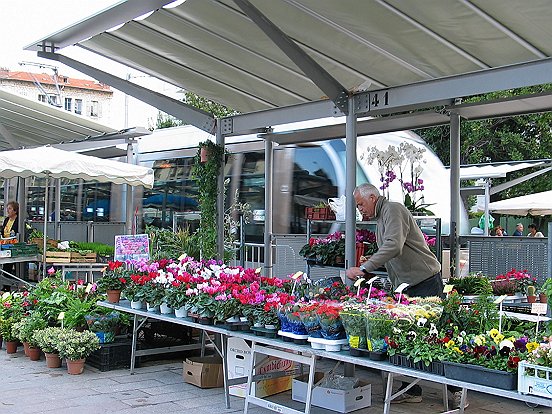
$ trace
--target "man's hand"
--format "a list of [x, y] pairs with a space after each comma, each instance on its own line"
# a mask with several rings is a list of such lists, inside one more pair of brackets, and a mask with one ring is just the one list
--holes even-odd
[[360, 256], [359, 260], [360, 264], [361, 265], [362, 265], [368, 261], [370, 259], [371, 255], [367, 256]]
[[347, 278], [351, 280], [355, 280], [360, 277], [364, 276], [364, 272], [358, 267], [352, 267], [346, 270], [346, 274]]

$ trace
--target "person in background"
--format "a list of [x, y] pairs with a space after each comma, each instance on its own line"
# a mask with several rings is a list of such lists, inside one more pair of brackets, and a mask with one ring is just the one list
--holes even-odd
[[533, 223], [528, 226], [529, 232], [527, 236], [528, 237], [534, 237], [543, 238], [544, 236], [542, 232], [538, 231], [536, 225]]
[[[403, 204], [389, 201], [384, 197], [380, 195], [379, 190], [373, 185], [365, 183], [357, 187], [353, 193], [357, 207], [362, 214], [377, 221], [376, 242], [378, 246], [378, 251], [367, 259], [360, 267], [352, 267], [346, 270], [346, 275], [350, 280], [355, 280], [361, 277], [370, 278], [372, 272], [385, 264], [389, 278], [395, 289], [404, 282], [410, 284], [403, 292], [411, 297], [427, 297], [432, 296], [443, 297], [443, 283], [441, 273], [441, 265], [429, 248], [419, 227], [416, 223], [412, 215]], [[406, 393], [401, 394], [390, 402], [394, 403], [418, 403], [422, 401], [422, 388], [416, 384]], [[459, 406], [462, 393], [461, 389], [457, 387], [449, 387], [454, 405]], [[403, 389], [410, 384], [403, 382], [400, 389]], [[465, 407], [469, 405], [466, 400]]]
[[516, 230], [514, 231], [512, 235], [515, 236], [523, 236], [523, 233], [524, 227], [522, 223], [518, 223], [517, 225], [516, 223]]
[[497, 226], [494, 231], [496, 236], [500, 237], [505, 236], [505, 233], [502, 227], [501, 226]]
[[[1, 234], [2, 238], [6, 238], [15, 237], [18, 232], [18, 217], [19, 205], [16, 201], [11, 201], [7, 204], [6, 211], [6, 216], [3, 222]], [[13, 275], [15, 271], [15, 263], [10, 263], [2, 265], [2, 269], [7, 272]]]
[[7, 216], [5, 218], [2, 225], [2, 237], [7, 238], [14, 237], [18, 232], [18, 218], [19, 204], [14, 201], [10, 201], [7, 206], [6, 211]]

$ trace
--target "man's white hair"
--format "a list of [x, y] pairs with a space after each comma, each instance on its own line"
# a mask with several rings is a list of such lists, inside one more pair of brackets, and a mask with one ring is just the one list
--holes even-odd
[[374, 195], [378, 197], [380, 196], [380, 193], [377, 187], [373, 185], [368, 183], [364, 183], [356, 187], [353, 194], [355, 195], [358, 194], [363, 198], [367, 198], [371, 195]]

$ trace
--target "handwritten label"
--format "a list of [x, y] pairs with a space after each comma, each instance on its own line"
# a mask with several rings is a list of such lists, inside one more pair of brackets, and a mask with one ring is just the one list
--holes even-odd
[[454, 285], [450, 284], [447, 284], [444, 286], [443, 293], [448, 294], [448, 293], [452, 292]]
[[6, 299], [10, 296], [10, 292], [6, 292], [2, 295], [2, 299], [4, 300]]
[[355, 287], [359, 287], [361, 284], [365, 279], [363, 278], [359, 278], [355, 281], [354, 285]]
[[259, 268], [256, 268], [255, 272], [256, 274], [260, 274], [261, 272], [261, 267], [257, 267]]
[[367, 281], [368, 284], [372, 284], [373, 282], [379, 278], [379, 276], [375, 276], [371, 278]]
[[178, 257], [178, 261], [182, 261], [183, 260], [187, 257], [189, 256], [185, 253], [184, 253]]
[[57, 320], [63, 320], [65, 316], [65, 312], [60, 312], [57, 318]]
[[402, 283], [402, 284], [398, 286], [394, 292], [397, 293], [401, 294], [409, 285], [408, 283]]
[[543, 315], [547, 313], [547, 303], [532, 303], [531, 309], [531, 313], [539, 315]]
[[88, 285], [86, 287], [85, 291], [86, 293], [90, 293], [91, 290], [93, 286], [92, 284], [88, 283]]
[[503, 295], [498, 297], [494, 300], [494, 304], [499, 304], [503, 302], [503, 301], [507, 296], [508, 295]]
[[294, 280], [298, 280], [303, 274], [303, 272], [299, 271], [297, 272], [290, 277]]

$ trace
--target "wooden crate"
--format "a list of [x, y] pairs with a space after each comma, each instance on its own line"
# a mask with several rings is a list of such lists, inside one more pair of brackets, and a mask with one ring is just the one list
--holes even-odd
[[77, 252], [54, 252], [46, 251], [46, 263], [92, 263], [96, 262], [97, 258], [96, 253], [90, 253], [83, 255]]

